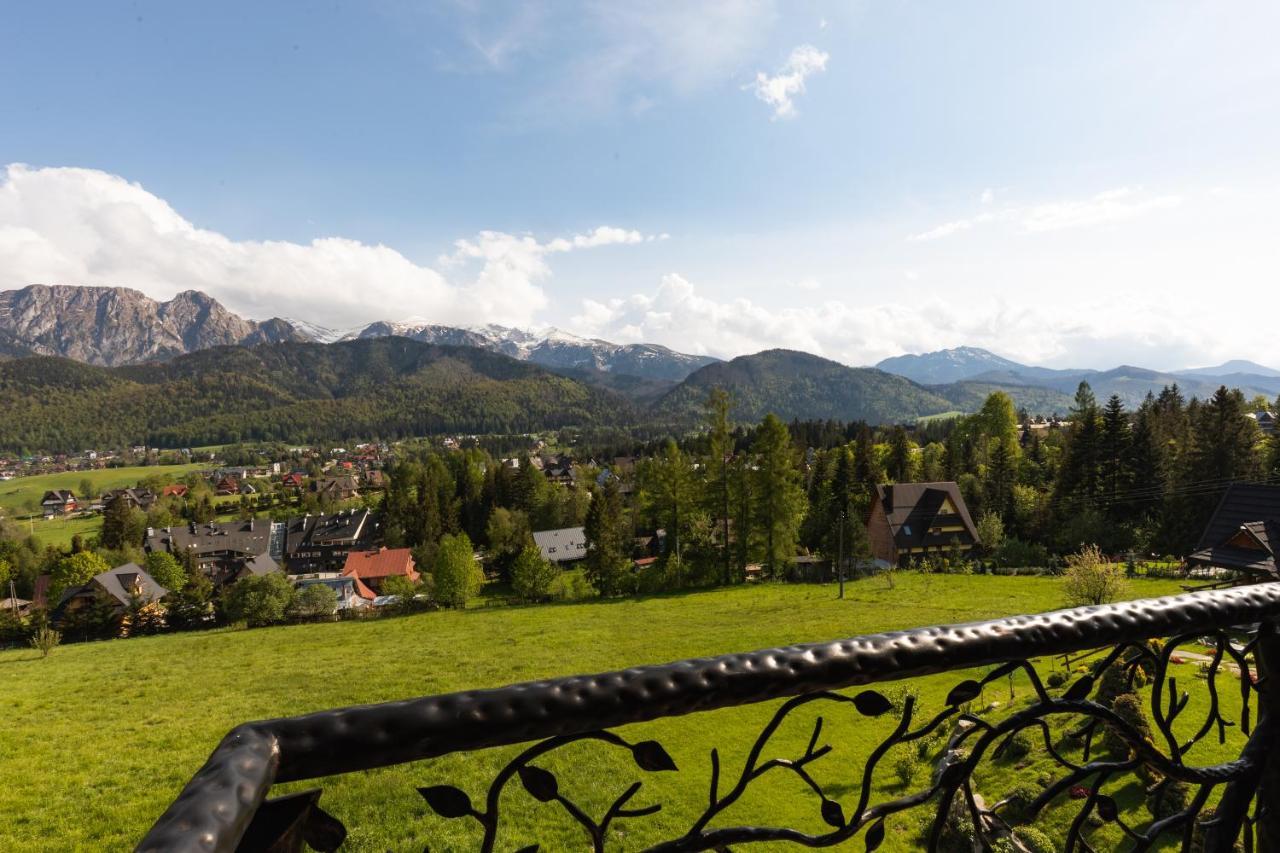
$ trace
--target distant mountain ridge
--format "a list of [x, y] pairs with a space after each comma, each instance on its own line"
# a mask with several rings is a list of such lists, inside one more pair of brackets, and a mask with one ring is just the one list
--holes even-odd
[[260, 323], [241, 318], [201, 291], [184, 291], [167, 301], [158, 301], [130, 288], [39, 284], [0, 293], [0, 344], [5, 348], [31, 354], [61, 356], [92, 364], [110, 366], [165, 359], [214, 346], [271, 343], [303, 339], [291, 325], [277, 317]]
[[803, 352], [776, 349], [710, 365], [695, 372], [656, 403], [652, 414], [659, 419], [678, 420], [698, 412], [712, 389], [719, 387], [731, 392], [734, 419], [752, 422], [771, 412], [787, 419], [865, 420], [871, 423], [906, 423], [930, 415], [976, 411], [989, 393], [999, 390], [1010, 394], [1015, 403], [1037, 413], [1066, 412], [1071, 398], [1054, 390], [989, 383], [957, 382], [927, 386], [877, 368], [851, 367]]
[[524, 432], [574, 425], [605, 425], [632, 422], [638, 417], [627, 398], [561, 376], [539, 366], [474, 347], [439, 346], [392, 336], [327, 344], [289, 342], [243, 347], [214, 347], [161, 362], [119, 367], [100, 367], [60, 357], [38, 356], [0, 361], [0, 398], [10, 402], [3, 409], [0, 450], [77, 452], [89, 448], [142, 444], [173, 448], [243, 441], [307, 442], [353, 438], [397, 438], [453, 432], [497, 433]]
[[922, 383], [951, 382], [990, 383], [1006, 386], [1036, 387], [1071, 395], [1082, 381], [1088, 381], [1096, 396], [1105, 399], [1116, 393], [1129, 407], [1137, 406], [1148, 393], [1158, 393], [1163, 387], [1176, 384], [1187, 396], [1208, 397], [1221, 385], [1240, 389], [1247, 396], [1259, 395], [1273, 397], [1280, 392], [1280, 372], [1253, 362], [1240, 360], [1228, 362], [1216, 368], [1203, 368], [1170, 372], [1125, 365], [1107, 370], [1083, 369], [1054, 369], [1020, 364], [979, 348], [961, 347], [922, 354], [899, 356], [881, 361], [876, 367]]
[[129, 288], [39, 284], [0, 293], [0, 357], [20, 357], [27, 354], [61, 356], [100, 366], [119, 366], [165, 360], [216, 346], [310, 341], [323, 343], [394, 336], [435, 344], [476, 347], [558, 370], [624, 374], [646, 380], [675, 383], [716, 358], [685, 354], [654, 344], [617, 344], [597, 339], [586, 339], [553, 329], [541, 334], [494, 325], [472, 329], [426, 323], [379, 321], [349, 330], [333, 330], [303, 320], [275, 318], [260, 322], [244, 319], [201, 291], [184, 291], [168, 301], [156, 300]]

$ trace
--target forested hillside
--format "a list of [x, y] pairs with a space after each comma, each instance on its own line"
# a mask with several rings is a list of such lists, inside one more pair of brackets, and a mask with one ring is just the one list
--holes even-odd
[[1066, 411], [1072, 402], [1069, 396], [1050, 389], [981, 382], [957, 382], [946, 385], [927, 386], [875, 368], [855, 368], [805, 353], [786, 350], [772, 350], [703, 367], [661, 399], [655, 408], [655, 417], [679, 420], [699, 411], [712, 387], [728, 390], [734, 401], [733, 417], [743, 420], [758, 420], [772, 412], [785, 419], [865, 421], [876, 424], [913, 422], [920, 417], [952, 411], [976, 412], [990, 393], [1004, 390], [1017, 406], [1037, 415]]
[[144, 443], [162, 448], [245, 441], [278, 440], [301, 442], [359, 437], [399, 437], [451, 431], [500, 433], [635, 419], [627, 400], [528, 364], [475, 348], [430, 345], [399, 338], [382, 338], [329, 345], [293, 343], [205, 350], [161, 364], [105, 369], [51, 356], [0, 361], [0, 449], [66, 451]]

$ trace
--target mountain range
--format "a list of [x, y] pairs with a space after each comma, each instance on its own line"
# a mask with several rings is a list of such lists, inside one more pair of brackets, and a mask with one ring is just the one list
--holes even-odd
[[0, 293], [0, 355], [12, 357], [29, 354], [61, 356], [100, 366], [119, 366], [159, 361], [217, 346], [283, 342], [287, 341], [328, 343], [391, 336], [405, 337], [427, 343], [481, 348], [555, 369], [617, 373], [675, 384], [700, 367], [716, 361], [712, 357], [682, 354], [655, 344], [618, 344], [579, 337], [553, 328], [541, 334], [496, 325], [462, 328], [431, 324], [382, 321], [347, 330], [333, 330], [303, 321], [274, 318], [261, 323], [241, 318], [201, 291], [184, 291], [168, 301], [158, 301], [129, 288], [34, 285]]
[[130, 289], [35, 285], [0, 295], [0, 450], [68, 450], [145, 442], [162, 448], [246, 440], [308, 441], [448, 432], [522, 432], [566, 426], [654, 425], [685, 429], [697, 419], [712, 387], [730, 390], [735, 420], [751, 422], [772, 411], [787, 419], [865, 420], [874, 423], [909, 422], [925, 416], [976, 411], [992, 391], [1005, 391], [1019, 407], [1036, 414], [1066, 414], [1079, 381], [1088, 380], [1100, 400], [1117, 393], [1130, 406], [1176, 382], [1186, 396], [1207, 397], [1223, 384], [1272, 399], [1280, 390], [1280, 372], [1249, 361], [1171, 372], [1124, 366], [1107, 371], [1054, 369], [1021, 364], [972, 346], [887, 359], [875, 367], [851, 367], [801, 351], [769, 350], [723, 362], [648, 344], [620, 345], [551, 330], [541, 334], [499, 326], [465, 328], [419, 323], [380, 322], [341, 332], [280, 318], [257, 322], [239, 317], [205, 294], [188, 290], [163, 303]]
[[1240, 389], [1247, 397], [1262, 396], [1272, 400], [1280, 391], [1280, 371], [1251, 361], [1233, 360], [1218, 366], [1164, 371], [1126, 365], [1106, 370], [1084, 369], [1054, 369], [1021, 364], [979, 348], [959, 347], [929, 353], [888, 358], [878, 363], [877, 368], [923, 383], [957, 382], [1036, 387], [1071, 395], [1082, 381], [1088, 381], [1097, 398], [1106, 399], [1115, 393], [1129, 407], [1137, 406], [1148, 393], [1157, 393], [1164, 387], [1176, 384], [1187, 397], [1209, 397], [1221, 385]]

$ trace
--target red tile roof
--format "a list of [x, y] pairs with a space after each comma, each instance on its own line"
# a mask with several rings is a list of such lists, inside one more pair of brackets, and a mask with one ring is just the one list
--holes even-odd
[[358, 578], [379, 579], [394, 576], [403, 576], [416, 583], [420, 576], [416, 570], [411, 550], [407, 548], [391, 549], [382, 548], [376, 551], [360, 552], [351, 552], [347, 557], [342, 574]]
[[356, 594], [363, 599], [371, 601], [377, 597], [376, 593], [363, 583], [359, 576], [353, 576]]

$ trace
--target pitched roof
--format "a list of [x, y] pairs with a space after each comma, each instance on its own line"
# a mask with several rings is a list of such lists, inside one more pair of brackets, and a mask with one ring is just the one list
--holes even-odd
[[251, 559], [247, 561], [241, 571], [248, 574], [256, 576], [260, 576], [280, 571], [280, 568], [276, 561], [267, 553], [263, 553], [255, 556]]
[[1220, 545], [1236, 533], [1242, 525], [1252, 522], [1265, 521], [1280, 521], [1280, 486], [1242, 483], [1233, 483], [1228, 487], [1195, 547], [1199, 551]]
[[564, 562], [586, 558], [586, 543], [584, 527], [579, 526], [552, 530], [538, 531], [532, 533], [535, 545], [539, 548], [542, 558], [551, 562]]
[[289, 555], [302, 547], [326, 542], [370, 540], [377, 534], [378, 525], [374, 516], [368, 509], [353, 509], [333, 514], [290, 518], [286, 523], [284, 552]]
[[111, 596], [121, 604], [128, 605], [133, 597], [135, 588], [142, 601], [156, 601], [168, 593], [145, 569], [135, 563], [127, 563], [94, 576], [90, 582], [82, 586], [68, 589], [62, 597], [63, 601], [96, 588]]
[[[897, 548], [924, 547], [946, 547], [958, 538], [963, 542], [978, 543], [978, 534], [956, 482], [943, 482], [886, 484], [876, 486], [875, 497], [884, 508]], [[954, 532], [931, 533], [942, 521], [953, 525], [958, 521], [968, 536], [962, 536]]]
[[365, 579], [383, 578], [394, 576], [405, 576], [416, 583], [420, 574], [416, 571], [411, 550], [407, 548], [391, 549], [382, 548], [376, 551], [355, 551], [348, 553], [342, 574]]
[[243, 521], [215, 522], [204, 524], [191, 523], [164, 528], [151, 529], [146, 538], [146, 551], [166, 550], [175, 553], [191, 549], [198, 554], [228, 552], [252, 556], [269, 552], [272, 525], [269, 519], [252, 519]]

